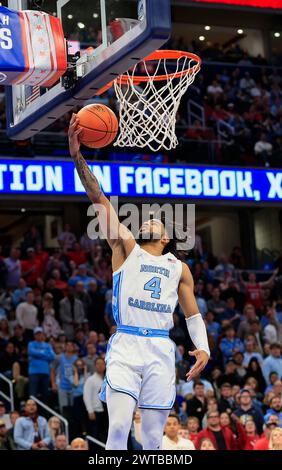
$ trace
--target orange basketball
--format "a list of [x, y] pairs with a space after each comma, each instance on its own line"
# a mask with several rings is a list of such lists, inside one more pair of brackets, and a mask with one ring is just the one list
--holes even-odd
[[118, 119], [112, 110], [103, 104], [92, 104], [85, 107], [78, 112], [79, 121], [79, 126], [83, 129], [79, 137], [80, 141], [86, 146], [92, 148], [102, 148], [111, 144], [117, 136], [118, 130]]

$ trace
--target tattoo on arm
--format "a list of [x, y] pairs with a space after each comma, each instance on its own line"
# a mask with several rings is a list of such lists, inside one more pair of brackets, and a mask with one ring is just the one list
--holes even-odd
[[78, 152], [74, 159], [75, 166], [81, 181], [88, 195], [92, 202], [98, 202], [100, 198], [103, 193], [100, 187], [99, 183], [97, 179], [91, 171], [88, 165], [80, 152]]

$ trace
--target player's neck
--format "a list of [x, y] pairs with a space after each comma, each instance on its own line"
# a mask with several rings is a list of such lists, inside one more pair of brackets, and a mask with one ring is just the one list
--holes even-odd
[[148, 243], [142, 244], [140, 245], [143, 250], [154, 256], [162, 256], [163, 252], [163, 247], [159, 244], [152, 242], [153, 243]]

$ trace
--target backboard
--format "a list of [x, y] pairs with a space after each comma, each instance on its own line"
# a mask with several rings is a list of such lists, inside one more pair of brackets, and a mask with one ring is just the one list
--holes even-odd
[[78, 105], [83, 106], [85, 102], [98, 94], [100, 90], [133, 65], [159, 48], [168, 40], [171, 31], [170, 0], [50, 0], [46, 1], [14, 0], [8, 0], [8, 7], [15, 10], [32, 9], [37, 9], [36, 4], [40, 6], [41, 11], [60, 16], [67, 44], [69, 69], [65, 76], [51, 88], [20, 86], [6, 87], [7, 105], [7, 132], [9, 137], [13, 139], [27, 139], [49, 126], [53, 122]]

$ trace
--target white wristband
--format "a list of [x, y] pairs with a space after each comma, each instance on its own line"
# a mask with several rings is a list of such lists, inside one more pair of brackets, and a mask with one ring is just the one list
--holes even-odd
[[199, 314], [193, 315], [186, 319], [187, 328], [191, 339], [193, 343], [197, 350], [204, 350], [210, 357], [210, 350], [209, 348], [206, 327], [201, 314], [197, 313]]

